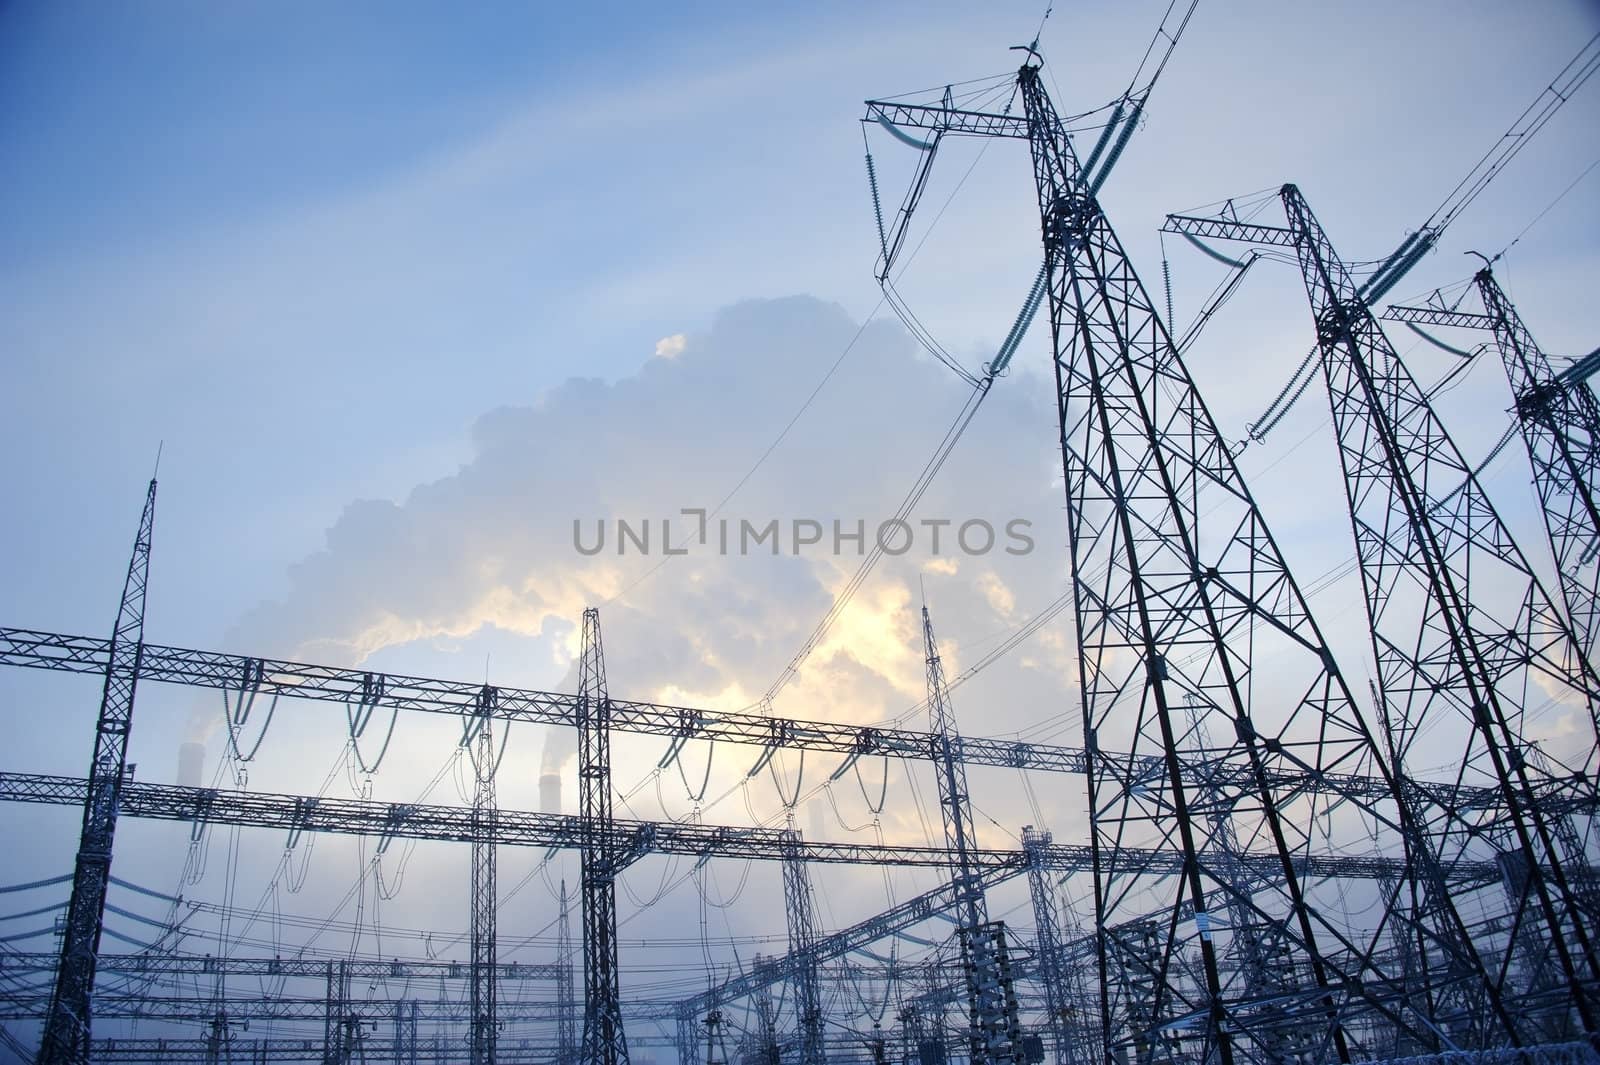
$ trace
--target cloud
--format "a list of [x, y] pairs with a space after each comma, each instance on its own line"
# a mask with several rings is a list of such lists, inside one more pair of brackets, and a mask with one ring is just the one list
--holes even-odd
[[684, 334], [680, 333], [662, 338], [656, 342], [655, 349], [656, 356], [661, 358], [672, 359], [677, 357], [683, 353], [686, 343], [686, 338]]
[[[704, 332], [665, 338], [676, 357], [647, 359], [620, 381], [572, 379], [524, 405], [508, 405], [481, 416], [472, 430], [473, 454], [454, 474], [417, 486], [404, 500], [352, 502], [327, 531], [323, 548], [292, 566], [287, 596], [258, 606], [242, 620], [229, 642], [313, 661], [407, 663], [410, 649], [446, 641], [467, 662], [475, 636], [510, 633], [527, 649], [527, 661], [559, 665], [521, 668], [523, 682], [572, 689], [578, 618], [585, 606], [600, 605], [612, 692], [620, 695], [734, 710], [755, 703], [784, 669], [861, 565], [862, 549], [848, 542], [797, 546], [790, 535], [797, 521], [871, 530], [890, 517], [965, 400], [967, 386], [922, 354], [896, 324], [856, 322], [835, 305], [797, 296], [724, 308]], [[777, 713], [865, 724], [905, 712], [924, 695], [918, 584], [925, 588], [940, 638], [952, 648], [1010, 628], [1061, 593], [1066, 581], [1052, 424], [1050, 384], [1021, 372], [1000, 384], [911, 520], [922, 533], [908, 553], [883, 560], [776, 700]], [[994, 734], [1027, 726], [1037, 705], [1056, 703], [1071, 680], [1070, 641], [1057, 638], [1029, 647], [1030, 669], [1014, 659], [968, 687], [973, 733]], [[681, 558], [661, 555], [660, 523], [671, 520], [673, 541], [684, 542], [697, 527], [684, 508], [713, 509], [746, 474], [859, 329], [847, 360], [796, 425], [707, 526], [780, 523], [781, 549], [719, 554], [714, 533]], [[656, 528], [648, 556], [613, 535], [598, 554], [578, 551], [573, 531], [618, 523]], [[971, 518], [988, 522], [1002, 533], [989, 553], [967, 553], [951, 530]], [[1030, 555], [1007, 555], [1004, 524], [1016, 517], [1032, 522], [1038, 546]], [[544, 765], [560, 766], [572, 753], [570, 729], [552, 729]], [[662, 751], [621, 754], [618, 775], [646, 773]], [[721, 756], [715, 779], [736, 783], [753, 752]], [[923, 519], [950, 521], [935, 552]]]

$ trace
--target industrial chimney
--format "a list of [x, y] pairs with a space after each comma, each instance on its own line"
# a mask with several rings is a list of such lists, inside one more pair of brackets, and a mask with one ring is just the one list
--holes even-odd
[[547, 770], [541, 774], [539, 783], [540, 793], [540, 804], [542, 812], [558, 814], [562, 812], [561, 797], [561, 778], [558, 772]]
[[183, 742], [178, 748], [177, 784], [184, 787], [201, 788], [205, 757], [205, 747], [201, 742]]

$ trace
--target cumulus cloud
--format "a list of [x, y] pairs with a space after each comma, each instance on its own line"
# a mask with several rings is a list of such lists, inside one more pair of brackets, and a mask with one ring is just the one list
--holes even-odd
[[[582, 608], [600, 605], [613, 693], [732, 710], [758, 702], [853, 577], [881, 522], [889, 519], [967, 397], [966, 386], [919, 351], [896, 324], [855, 322], [839, 307], [797, 296], [728, 307], [701, 333], [664, 338], [634, 374], [615, 381], [572, 379], [529, 402], [489, 411], [473, 426], [473, 456], [453, 475], [416, 487], [402, 502], [356, 501], [329, 527], [324, 548], [293, 566], [288, 595], [252, 610], [234, 633], [237, 644], [319, 662], [405, 661], [404, 649], [492, 632], [512, 634], [547, 663], [521, 677], [570, 690]], [[912, 548], [884, 559], [774, 702], [780, 714], [852, 722], [875, 722], [916, 706], [925, 686], [918, 607], [925, 587], [951, 675], [1060, 593], [1067, 579], [1049, 381], [1023, 372], [1002, 382], [911, 519]], [[1040, 705], [1062, 706], [1072, 675], [1065, 617], [1056, 633], [978, 677], [962, 694], [967, 732], [996, 735], [1033, 724]], [[790, 434], [744, 479], [824, 372], [854, 338], [849, 357]], [[998, 533], [991, 551], [970, 554], [952, 530], [966, 521], [988, 522]], [[775, 522], [780, 535], [741, 554], [737, 530]], [[1009, 555], [1005, 524], [1028, 521], [1035, 550]], [[552, 729], [543, 765], [559, 766], [571, 750], [570, 730]], [[619, 753], [619, 772], [647, 772], [660, 752]], [[649, 554], [617, 534], [617, 523], [652, 529]], [[683, 510], [714, 510], [742, 482], [722, 510], [706, 516], [706, 544], [695, 543], [699, 520]], [[738, 780], [740, 755], [720, 757], [717, 779]], [[660, 529], [666, 522], [685, 556], [664, 556]], [[733, 530], [727, 554], [719, 552], [717, 529], [725, 520]], [[587, 554], [600, 527], [611, 530], [602, 550]], [[935, 541], [923, 520], [952, 522]], [[823, 531], [817, 544], [804, 541], [811, 523]], [[981, 549], [988, 538], [975, 532], [965, 543]], [[865, 544], [848, 538], [860, 526]]]
[[659, 339], [655, 345], [655, 356], [662, 358], [673, 359], [682, 354], [685, 348], [687, 339], [684, 334], [678, 333]]

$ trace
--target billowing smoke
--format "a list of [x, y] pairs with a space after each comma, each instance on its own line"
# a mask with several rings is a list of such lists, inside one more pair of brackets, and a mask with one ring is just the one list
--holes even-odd
[[[318, 662], [410, 670], [463, 674], [458, 655], [469, 641], [492, 641], [497, 682], [574, 692], [582, 609], [600, 606], [611, 695], [730, 710], [755, 706], [853, 578], [881, 523], [890, 518], [967, 399], [968, 387], [918, 350], [896, 323], [857, 324], [838, 307], [797, 297], [740, 304], [720, 313], [708, 330], [675, 338], [619, 382], [571, 379], [527, 405], [491, 410], [473, 428], [474, 456], [453, 475], [417, 487], [402, 502], [354, 501], [327, 531], [325, 548], [291, 567], [288, 596], [253, 610], [228, 639], [231, 646]], [[1060, 595], [1066, 586], [1051, 390], [1019, 357], [1016, 373], [1002, 380], [910, 519], [915, 540], [904, 553], [886, 555], [772, 705], [780, 715], [855, 722], [879, 720], [916, 706], [925, 686], [917, 611], [925, 582], [953, 674], [964, 666], [964, 643], [987, 639], [971, 659]], [[1031, 721], [1073, 681], [1063, 622], [1046, 630], [973, 687], [973, 731], [993, 733]], [[538, 776], [560, 780], [577, 749], [571, 728], [549, 728], [544, 736]], [[849, 355], [776, 449], [771, 443], [845, 349]], [[585, 554], [574, 540], [575, 523], [612, 530], [603, 551]], [[1027, 521], [1034, 551], [1009, 554], [1006, 524]], [[651, 528], [649, 553], [616, 537], [618, 521]], [[740, 545], [743, 523], [762, 530], [776, 521], [781, 540]], [[706, 537], [685, 555], [666, 555], [700, 532], [692, 510], [714, 511], [705, 518]], [[956, 536], [967, 521], [999, 532], [988, 551], [983, 535]], [[717, 772], [739, 773], [734, 754], [721, 754]], [[702, 766], [709, 753], [693, 747], [684, 755]], [[817, 527], [824, 531], [817, 543], [796, 542]], [[827, 774], [813, 759], [809, 782]], [[860, 526], [867, 543], [848, 538]]]

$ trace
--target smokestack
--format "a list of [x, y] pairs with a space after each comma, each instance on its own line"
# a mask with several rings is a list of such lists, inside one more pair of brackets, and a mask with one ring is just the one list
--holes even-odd
[[577, 755], [576, 736], [574, 730], [563, 725], [551, 724], [547, 728], [539, 780], [541, 810], [548, 813], [561, 813], [561, 772], [566, 763]]
[[182, 742], [178, 750], [177, 782], [179, 786], [197, 788], [201, 786], [205, 757], [205, 747], [201, 742]]

